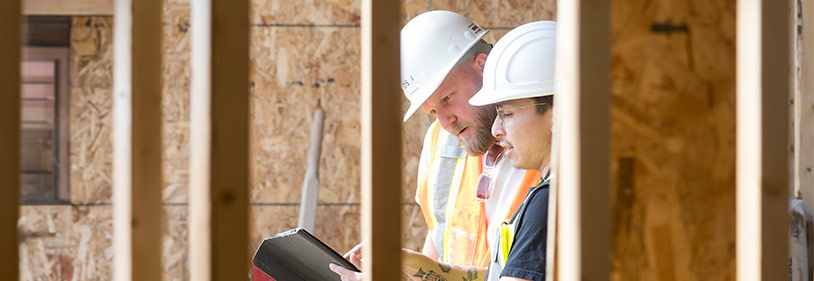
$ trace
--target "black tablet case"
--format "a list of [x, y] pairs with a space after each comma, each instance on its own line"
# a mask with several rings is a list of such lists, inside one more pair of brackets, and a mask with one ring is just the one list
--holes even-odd
[[273, 237], [265, 239], [258, 248], [252, 260], [253, 265], [277, 281], [341, 281], [340, 276], [329, 269], [329, 264], [334, 263], [354, 271], [359, 271], [356, 267], [321, 241], [303, 229], [297, 228], [278, 234]]

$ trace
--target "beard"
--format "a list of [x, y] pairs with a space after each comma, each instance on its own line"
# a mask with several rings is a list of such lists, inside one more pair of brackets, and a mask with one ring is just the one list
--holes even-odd
[[457, 136], [467, 153], [471, 155], [484, 155], [495, 142], [495, 138], [492, 136], [491, 131], [492, 124], [496, 116], [496, 111], [489, 105], [479, 107], [474, 124], [458, 123], [454, 124], [451, 131], [456, 132], [460, 132], [461, 129], [468, 127], [467, 129], [474, 130], [474, 134], [470, 139], [459, 135]]

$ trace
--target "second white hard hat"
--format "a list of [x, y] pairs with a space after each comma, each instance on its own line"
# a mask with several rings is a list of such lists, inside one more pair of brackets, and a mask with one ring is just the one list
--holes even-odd
[[522, 25], [508, 32], [495, 44], [486, 61], [483, 73], [483, 87], [468, 101], [473, 105], [480, 106], [509, 100], [554, 95], [555, 69], [556, 23], [552, 21], [538, 21]]
[[488, 32], [468, 19], [456, 13], [447, 11], [430, 11], [422, 14], [409, 21], [401, 30], [401, 88], [411, 104], [404, 117], [404, 122], [427, 100], [443, 81], [459, 60]]

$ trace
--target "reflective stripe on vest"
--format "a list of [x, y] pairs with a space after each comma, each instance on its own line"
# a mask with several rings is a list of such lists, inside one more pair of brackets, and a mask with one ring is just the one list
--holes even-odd
[[[437, 119], [430, 127], [431, 143], [428, 168], [420, 179], [417, 194], [422, 212], [428, 225], [433, 244], [441, 262], [463, 265], [487, 266], [491, 260], [487, 240], [487, 225], [484, 204], [473, 200], [477, 187], [477, 180], [482, 168], [482, 157], [467, 155], [461, 146], [457, 138], [443, 131]], [[513, 199], [510, 210], [507, 214], [507, 220], [522, 203], [528, 190], [521, 187]], [[529, 171], [520, 184], [530, 188], [539, 181], [539, 175], [534, 171]]]

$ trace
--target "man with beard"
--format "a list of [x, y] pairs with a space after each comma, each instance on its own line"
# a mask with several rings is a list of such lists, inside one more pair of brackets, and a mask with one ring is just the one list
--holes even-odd
[[[496, 114], [493, 106], [472, 106], [468, 101], [481, 87], [484, 66], [491, 46], [481, 39], [487, 31], [460, 15], [447, 11], [430, 11], [416, 17], [406, 24], [401, 32], [401, 87], [411, 104], [405, 116], [405, 121], [420, 108], [426, 113], [437, 117], [426, 133], [419, 165], [416, 200], [420, 206], [429, 230], [421, 253], [429, 259], [448, 264], [485, 267], [489, 264], [490, 256], [489, 246], [494, 239], [495, 230], [518, 209], [528, 191], [540, 179], [537, 171], [516, 169], [507, 161], [502, 161], [502, 148], [495, 144], [495, 139], [491, 134], [491, 126]], [[360, 263], [360, 247], [356, 247], [344, 256], [356, 265]], [[437, 272], [426, 272], [425, 276], [433, 275]], [[405, 272], [412, 275], [417, 272]]]

